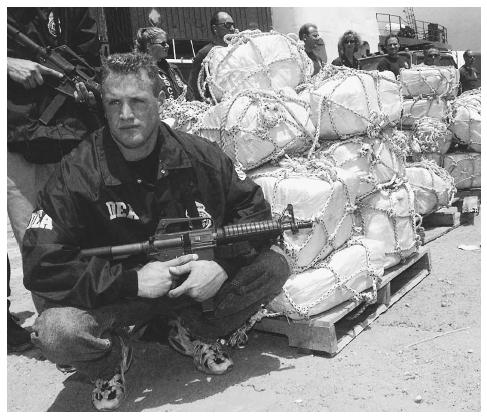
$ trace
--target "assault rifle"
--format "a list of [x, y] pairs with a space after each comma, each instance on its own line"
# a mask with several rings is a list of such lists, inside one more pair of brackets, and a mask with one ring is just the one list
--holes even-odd
[[64, 45], [54, 48], [49, 47], [44, 48], [36, 43], [8, 22], [7, 24], [8, 36], [20, 45], [30, 50], [35, 56], [34, 61], [59, 72], [63, 74], [62, 78], [46, 77], [46, 84], [55, 89], [58, 93], [43, 112], [39, 119], [46, 126], [68, 97], [74, 98], [75, 86], [77, 82], [83, 82], [88, 90], [94, 93], [96, 98], [100, 100], [101, 92], [101, 87], [95, 80], [99, 76], [99, 71], [91, 66], [81, 57], [66, 45]]
[[[223, 246], [230, 246], [235, 243], [258, 237], [276, 239], [285, 231], [290, 230], [294, 235], [300, 229], [312, 227], [313, 221], [296, 221], [294, 217], [293, 206], [289, 204], [279, 219], [230, 225], [221, 227], [213, 227], [211, 219], [202, 217], [166, 219], [164, 227], [155, 236], [144, 242], [115, 246], [107, 246], [80, 250], [83, 257], [98, 256], [116, 258], [132, 255], [143, 254], [161, 261], [166, 261], [182, 255], [194, 253], [198, 254], [199, 259], [210, 260], [214, 259], [214, 249]], [[191, 226], [194, 221], [209, 221], [209, 227], [174, 233], [164, 233], [164, 228], [171, 224], [185, 223]], [[211, 300], [207, 300], [207, 302], [203, 302], [203, 312], [213, 311]], [[287, 211], [288, 215], [284, 216]]]

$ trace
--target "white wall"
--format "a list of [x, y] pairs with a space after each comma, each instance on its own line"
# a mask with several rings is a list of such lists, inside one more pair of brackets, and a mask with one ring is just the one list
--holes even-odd
[[275, 30], [284, 33], [298, 33], [300, 27], [305, 23], [312, 23], [316, 24], [321, 35], [325, 42], [329, 62], [338, 57], [337, 44], [340, 37], [344, 32], [350, 29], [355, 31], [361, 36], [362, 40], [368, 41], [373, 53], [378, 51], [379, 35], [375, 8], [364, 8], [310, 7], [273, 7], [271, 9], [273, 26]]

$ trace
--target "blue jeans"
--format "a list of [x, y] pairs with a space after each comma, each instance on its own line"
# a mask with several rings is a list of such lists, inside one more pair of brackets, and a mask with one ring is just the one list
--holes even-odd
[[242, 267], [237, 274], [226, 281], [214, 298], [214, 311], [212, 315], [203, 314], [200, 304], [185, 296], [174, 299], [163, 297], [155, 299], [136, 298], [90, 310], [67, 306], [54, 306], [46, 304], [46, 308], [37, 319], [33, 327], [32, 342], [41, 349], [45, 357], [56, 364], [69, 364], [93, 380], [99, 377], [112, 377], [121, 359], [119, 338], [114, 336], [120, 336], [126, 340], [123, 327], [147, 321], [157, 316], [179, 315], [183, 323], [193, 336], [208, 341], [228, 335], [239, 327], [264, 304], [268, 302], [280, 292], [289, 275], [289, 266], [284, 256], [272, 250], [265, 250], [250, 264]]

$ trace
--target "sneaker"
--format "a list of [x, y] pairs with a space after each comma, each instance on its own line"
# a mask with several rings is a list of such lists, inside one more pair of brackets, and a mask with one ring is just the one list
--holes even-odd
[[70, 365], [56, 364], [56, 368], [61, 372], [64, 374], [70, 374], [76, 372], [76, 368]]
[[233, 362], [223, 345], [218, 341], [212, 344], [206, 343], [198, 339], [192, 337], [187, 329], [181, 324], [181, 320], [178, 318], [169, 322], [171, 329], [169, 333], [168, 340], [169, 345], [178, 352], [186, 356], [193, 357], [194, 364], [198, 370], [204, 373], [218, 375], [229, 372], [233, 367]]
[[31, 341], [30, 332], [20, 326], [12, 315], [8, 312], [7, 319], [7, 342], [8, 352], [22, 352], [33, 347]]
[[110, 379], [98, 378], [95, 382], [95, 387], [92, 393], [92, 403], [96, 410], [101, 411], [110, 411], [119, 408], [126, 396], [126, 390], [125, 373], [129, 370], [133, 357], [133, 352], [132, 347], [126, 345], [123, 339], [119, 335], [119, 339], [122, 350], [122, 359], [119, 368], [115, 371], [115, 375]]

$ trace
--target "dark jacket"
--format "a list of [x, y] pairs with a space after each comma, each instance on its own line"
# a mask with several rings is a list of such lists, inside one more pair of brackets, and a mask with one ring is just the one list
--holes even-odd
[[178, 67], [174, 64], [168, 63], [165, 59], [158, 62], [158, 66], [160, 70], [160, 74], [162, 81], [162, 90], [164, 93], [166, 98], [176, 99], [183, 93], [185, 85], [187, 89], [185, 97], [188, 102], [194, 100], [194, 96], [192, 88], [188, 85], [185, 82], [182, 74]]
[[[265, 201], [261, 188], [248, 178], [240, 179], [231, 161], [215, 144], [196, 136], [172, 130], [161, 122], [158, 139], [160, 146], [157, 184], [149, 184], [133, 176], [127, 164], [106, 127], [95, 132], [89, 140], [84, 141], [69, 155], [63, 158], [59, 168], [39, 195], [37, 205], [25, 234], [22, 251], [25, 287], [34, 293], [54, 303], [90, 308], [114, 302], [124, 297], [136, 296], [138, 289], [134, 263], [145, 263], [148, 259], [111, 262], [98, 256], [82, 260], [79, 251], [85, 248], [132, 243], [144, 241], [154, 234], [161, 218], [198, 217], [197, 201], [213, 219], [215, 226], [269, 219], [271, 215], [269, 204]], [[215, 259], [231, 278], [248, 258], [243, 255], [226, 257], [222, 255]], [[251, 243], [258, 250], [269, 243], [262, 239]]]
[[[202, 67], [202, 63], [204, 59], [208, 54], [213, 47], [217, 45], [213, 42], [210, 42], [203, 47], [199, 50], [194, 58], [188, 82], [189, 86], [192, 88], [195, 100], [204, 101], [204, 97], [202, 97], [199, 91], [198, 86], [198, 79], [200, 71]], [[209, 92], [204, 96], [209, 97]]]
[[337, 66], [345, 66], [351, 68], [358, 69], [359, 67], [359, 62], [358, 60], [354, 55], [351, 63], [348, 59], [347, 56], [343, 55], [342, 57], [339, 57], [334, 60], [333, 60], [331, 64]]
[[[47, 125], [43, 125], [38, 119], [56, 95], [56, 91], [45, 83], [33, 89], [25, 89], [22, 85], [7, 78], [7, 138], [9, 150], [22, 153], [29, 160], [35, 162], [58, 162], [62, 156], [76, 146], [82, 138], [100, 126], [96, 117], [82, 104], [77, 104], [69, 97]], [[92, 66], [100, 66], [99, 47], [96, 22], [91, 16], [88, 8], [14, 8], [9, 7], [7, 11], [9, 23], [42, 47], [54, 47], [66, 45], [83, 58]], [[30, 51], [7, 38], [7, 56], [35, 61], [35, 57]]]

